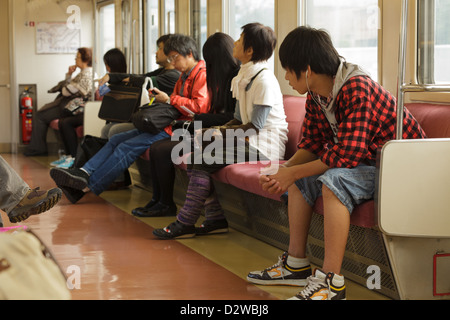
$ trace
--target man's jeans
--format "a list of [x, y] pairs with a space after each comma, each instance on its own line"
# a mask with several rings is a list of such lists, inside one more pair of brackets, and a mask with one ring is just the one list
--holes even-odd
[[170, 137], [164, 130], [156, 135], [139, 131], [137, 129], [114, 135], [104, 147], [82, 167], [90, 175], [89, 184], [90, 190], [97, 195], [101, 194], [104, 191], [140, 156], [155, 142]]

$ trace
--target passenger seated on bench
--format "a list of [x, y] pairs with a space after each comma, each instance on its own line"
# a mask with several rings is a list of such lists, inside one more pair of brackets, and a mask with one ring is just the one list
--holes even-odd
[[[175, 68], [173, 64], [168, 62], [168, 58], [164, 52], [164, 45], [172, 35], [162, 35], [156, 42], [158, 49], [156, 53], [156, 62], [160, 67], [158, 69], [144, 75], [131, 75], [124, 72], [114, 73], [114, 71], [105, 75], [99, 82], [99, 87], [107, 83], [114, 84], [118, 84], [123, 81], [128, 82], [135, 86], [142, 87], [145, 82], [145, 78], [148, 77], [152, 79], [153, 86], [170, 95], [173, 91], [176, 83], [180, 77], [180, 72]], [[134, 129], [133, 123], [107, 123], [101, 133], [101, 138], [108, 139], [116, 134]]]
[[[64, 146], [65, 154], [58, 160], [51, 163], [51, 166], [66, 168], [71, 168], [75, 160], [78, 147], [78, 137], [76, 132], [76, 128], [83, 125], [84, 119], [84, 113], [82, 109], [81, 111], [75, 115], [68, 116], [60, 119], [58, 123], [60, 136]], [[110, 72], [125, 73], [127, 68], [126, 58], [120, 49], [114, 48], [105, 53], [103, 60], [107, 71]]]
[[[267, 285], [291, 285], [306, 286], [293, 300], [345, 300], [345, 287], [344, 278], [340, 273], [348, 236], [351, 214], [355, 206], [374, 197], [375, 185], [375, 165], [377, 153], [384, 143], [395, 138], [396, 120], [396, 99], [357, 66], [344, 61], [335, 49], [327, 32], [306, 27], [298, 27], [287, 36], [280, 48], [280, 59], [290, 85], [302, 95], [308, 93], [306, 105], [306, 116], [303, 128], [303, 138], [298, 147], [298, 152], [275, 174], [269, 176], [261, 175], [260, 182], [263, 189], [273, 194], [282, 194], [288, 191], [288, 205], [290, 240], [289, 250], [280, 257], [278, 263], [267, 269], [250, 273], [247, 280], [253, 283]], [[314, 202], [323, 195], [324, 213], [325, 254], [323, 267], [312, 274], [310, 264], [306, 255], [306, 246]], [[424, 139], [425, 134], [410, 112], [405, 108], [404, 139]]]
[[[47, 144], [46, 140], [48, 127], [53, 120], [65, 117], [65, 107], [73, 100], [79, 98], [88, 98], [92, 91], [92, 50], [89, 48], [79, 48], [75, 59], [76, 65], [70, 66], [66, 75], [66, 79], [62, 81], [48, 92], [53, 93], [60, 92], [54, 101], [45, 105], [37, 111], [33, 118], [33, 124], [31, 140], [24, 153], [25, 156], [38, 156], [47, 154]], [[75, 78], [71, 79], [72, 75], [79, 67], [81, 71]]]
[[[98, 195], [107, 189], [112, 182], [155, 142], [172, 136], [172, 126], [170, 125], [157, 134], [142, 132], [136, 129], [113, 136], [103, 148], [80, 169], [65, 169], [55, 168], [50, 171], [51, 176], [72, 203], [79, 201], [84, 195], [86, 191], [91, 191]], [[169, 57], [170, 61], [182, 74], [174, 89], [169, 102], [183, 114], [180, 120], [187, 119], [189, 114], [182, 106], [197, 114], [208, 112], [210, 107], [209, 98], [206, 82], [206, 72], [204, 60], [199, 60], [199, 55], [195, 40], [190, 37], [182, 35], [173, 35], [165, 45], [165, 52]], [[157, 89], [156, 101], [166, 102], [165, 94]]]
[[[240, 39], [235, 42], [233, 54], [242, 64], [240, 71], [231, 84], [233, 95], [237, 100], [235, 118], [224, 126], [211, 130], [216, 136], [216, 140], [201, 152], [193, 152], [192, 161], [188, 166], [190, 179], [186, 196], [186, 200], [178, 215], [177, 220], [166, 228], [154, 230], [154, 235], [161, 239], [171, 239], [192, 237], [197, 234], [204, 235], [224, 232], [228, 232], [228, 224], [213, 189], [211, 174], [233, 163], [252, 161], [278, 161], [284, 157], [287, 138], [288, 126], [283, 104], [283, 98], [278, 81], [273, 73], [268, 70], [267, 60], [272, 56], [277, 40], [273, 30], [258, 23], [253, 23], [244, 26]], [[202, 211], [207, 206], [207, 219], [199, 229], [194, 227]], [[214, 150], [207, 151], [214, 144]]]
[[[229, 35], [222, 33], [216, 33], [208, 38], [203, 47], [203, 56], [206, 63], [207, 79], [208, 90], [211, 100], [211, 108], [209, 113], [197, 115], [193, 117], [192, 122], [185, 122], [180, 124], [184, 130], [191, 131], [195, 124], [201, 122], [203, 128], [223, 125], [233, 119], [235, 110], [236, 100], [232, 97], [231, 88], [231, 81], [237, 74], [239, 70], [239, 61], [233, 57], [233, 40]], [[176, 216], [177, 208], [173, 200], [173, 190], [175, 178], [175, 169], [172, 159], [172, 150], [181, 142], [168, 138], [157, 142], [152, 145], [150, 151], [150, 165], [153, 187], [153, 197], [149, 203], [144, 207], [134, 209], [132, 213], [136, 216], [141, 217]]]

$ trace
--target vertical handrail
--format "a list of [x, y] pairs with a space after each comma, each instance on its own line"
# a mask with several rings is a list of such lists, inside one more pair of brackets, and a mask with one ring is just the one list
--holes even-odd
[[397, 119], [396, 140], [403, 140], [403, 132], [404, 110], [404, 89], [405, 81], [406, 59], [407, 34], [408, 18], [408, 0], [402, 0], [402, 13], [401, 24], [400, 37], [399, 60], [399, 66], [398, 87], [397, 110]]

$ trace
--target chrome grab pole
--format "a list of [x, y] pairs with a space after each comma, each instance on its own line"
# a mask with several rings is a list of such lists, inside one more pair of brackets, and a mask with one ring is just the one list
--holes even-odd
[[408, 14], [408, 0], [402, 0], [402, 15], [401, 22], [400, 39], [399, 58], [398, 87], [397, 110], [397, 121], [396, 140], [402, 140], [403, 136], [404, 107], [405, 72], [406, 68], [406, 54], [407, 36]]

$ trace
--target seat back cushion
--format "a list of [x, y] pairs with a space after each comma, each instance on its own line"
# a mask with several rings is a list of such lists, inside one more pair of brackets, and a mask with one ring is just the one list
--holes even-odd
[[306, 112], [305, 108], [306, 98], [304, 97], [288, 96], [284, 96], [284, 106], [287, 119], [289, 132], [288, 135], [288, 141], [286, 145], [286, 149], [285, 158], [287, 160], [291, 158], [297, 151], [297, 147], [302, 138], [302, 128]]
[[420, 124], [427, 135], [428, 138], [450, 138], [450, 105], [443, 105], [423, 103], [413, 103], [411, 104], [407, 104], [406, 107], [413, 115]]

